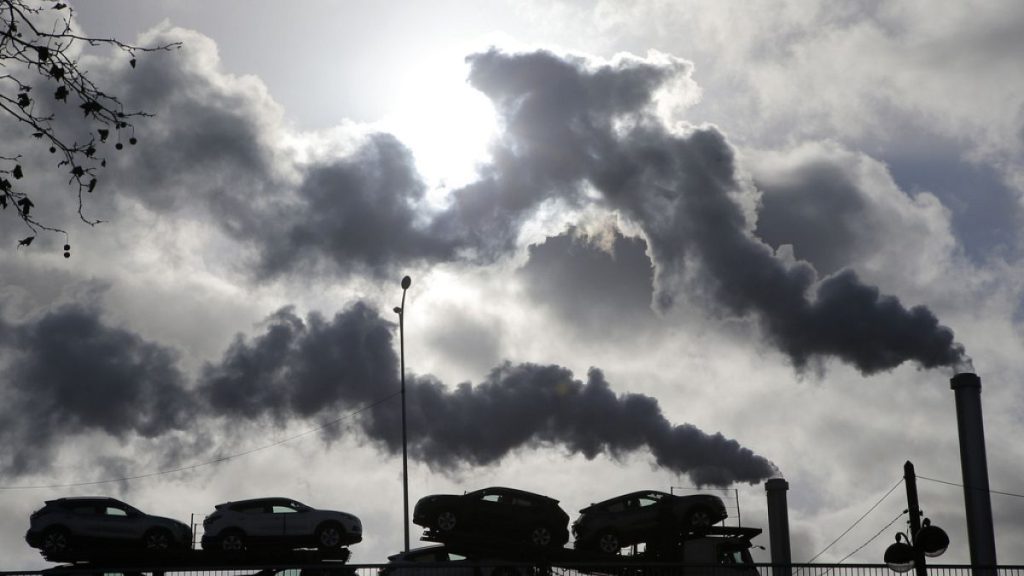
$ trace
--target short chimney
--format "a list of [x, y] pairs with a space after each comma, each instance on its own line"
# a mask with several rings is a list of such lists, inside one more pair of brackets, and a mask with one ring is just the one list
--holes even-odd
[[790, 576], [792, 568], [788, 514], [787, 492], [789, 487], [788, 482], [781, 478], [768, 479], [765, 485], [767, 496], [767, 505], [769, 525], [771, 561], [773, 568], [772, 576]]
[[959, 437], [967, 526], [971, 563], [974, 567], [993, 567], [997, 564], [992, 514], [990, 498], [981, 402], [981, 379], [973, 373], [959, 373], [951, 379], [951, 387], [954, 391]]

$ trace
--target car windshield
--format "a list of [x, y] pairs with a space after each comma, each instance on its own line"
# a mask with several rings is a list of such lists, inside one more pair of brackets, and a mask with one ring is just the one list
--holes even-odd
[[638, 498], [640, 508], [641, 507], [645, 507], [650, 506], [656, 504], [659, 500], [647, 495]]

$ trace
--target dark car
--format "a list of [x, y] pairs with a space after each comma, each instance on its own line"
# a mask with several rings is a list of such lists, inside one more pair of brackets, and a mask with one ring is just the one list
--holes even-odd
[[444, 545], [431, 545], [402, 552], [389, 556], [387, 565], [379, 569], [378, 576], [547, 576], [548, 572], [533, 566], [526, 565], [521, 562], [515, 562], [487, 557], [467, 557], [451, 551]]
[[623, 547], [667, 537], [671, 538], [680, 533], [699, 531], [725, 519], [727, 514], [723, 501], [717, 496], [703, 494], [679, 496], [652, 490], [629, 493], [581, 509], [580, 516], [572, 526], [576, 549], [595, 549], [608, 554], [618, 553]]
[[30, 546], [40, 549], [45, 556], [59, 559], [101, 550], [139, 549], [160, 550], [186, 549], [191, 546], [192, 534], [189, 526], [176, 520], [146, 514], [121, 501], [106, 497], [71, 497], [46, 501], [44, 506], [30, 515], [30, 527], [24, 538]]
[[227, 552], [240, 552], [255, 544], [259, 544], [287, 548], [315, 547], [326, 550], [333, 550], [362, 541], [362, 525], [360, 519], [353, 515], [344, 512], [316, 509], [291, 499], [272, 497], [229, 502], [214, 506], [216, 510], [204, 519], [203, 549]]
[[562, 547], [568, 540], [568, 516], [558, 505], [557, 500], [530, 492], [502, 487], [492, 487], [460, 495], [430, 495], [419, 500], [414, 508], [413, 522], [435, 532], [440, 539], [459, 533], [472, 533], [480, 537], [504, 539], [525, 542], [538, 547]]

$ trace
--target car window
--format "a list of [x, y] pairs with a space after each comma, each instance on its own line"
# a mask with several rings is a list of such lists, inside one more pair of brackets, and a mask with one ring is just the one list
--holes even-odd
[[531, 501], [523, 498], [516, 497], [511, 499], [511, 504], [515, 506], [527, 507], [531, 507], [535, 504]]
[[645, 495], [645, 496], [639, 498], [638, 501], [639, 507], [645, 507], [653, 505], [658, 503], [658, 500], [657, 500]]
[[466, 560], [466, 557], [458, 554], [452, 553], [448, 553], [448, 560], [453, 561], [459, 561]]
[[246, 506], [243, 506], [235, 509], [239, 512], [249, 514], [254, 514], [263, 513], [266, 511], [266, 507], [262, 505], [250, 505]]
[[501, 502], [502, 496], [498, 494], [487, 494], [482, 497], [482, 500], [490, 502]]
[[621, 512], [625, 510], [625, 501], [620, 501], [608, 505], [606, 508], [606, 512], [616, 513]]
[[294, 513], [297, 511], [293, 508], [288, 506], [282, 505], [274, 505], [271, 509], [271, 513]]
[[111, 506], [107, 506], [105, 509], [105, 515], [108, 516], [126, 517], [129, 514], [125, 510], [120, 508]]
[[71, 512], [75, 514], [88, 515], [93, 515], [97, 514], [97, 507], [92, 505], [80, 505], [71, 508]]

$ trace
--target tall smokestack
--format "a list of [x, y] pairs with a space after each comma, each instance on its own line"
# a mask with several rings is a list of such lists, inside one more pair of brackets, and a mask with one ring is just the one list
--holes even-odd
[[997, 563], [987, 468], [981, 401], [981, 382], [979, 377], [972, 373], [959, 373], [951, 379], [951, 387], [955, 393], [966, 514], [971, 561], [972, 566], [994, 567]]
[[765, 482], [770, 538], [771, 562], [773, 566], [772, 576], [790, 576], [792, 569], [788, 515], [787, 493], [789, 486], [787, 481], [781, 478], [774, 478]]

